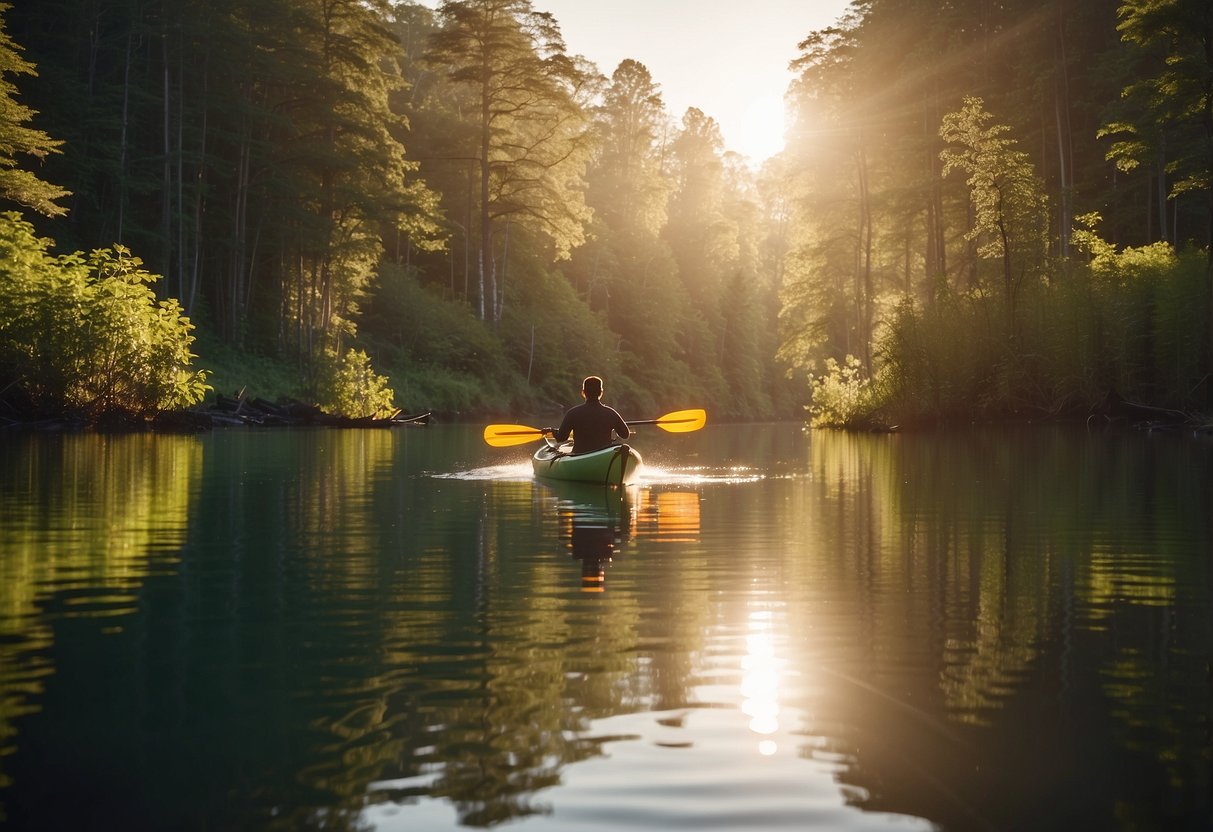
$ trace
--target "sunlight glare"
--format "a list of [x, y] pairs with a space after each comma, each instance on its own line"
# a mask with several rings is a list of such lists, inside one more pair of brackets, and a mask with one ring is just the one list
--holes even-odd
[[783, 149], [785, 132], [785, 112], [782, 97], [776, 93], [754, 98], [748, 106], [736, 142], [737, 150], [749, 158], [751, 165], [757, 166]]
[[741, 683], [741, 692], [744, 699], [740, 710], [751, 718], [749, 728], [753, 733], [766, 737], [777, 732], [779, 728], [779, 708], [780, 663], [775, 653], [772, 616], [769, 611], [757, 611], [750, 614], [750, 631], [746, 636], [747, 654], [742, 658], [743, 677]]

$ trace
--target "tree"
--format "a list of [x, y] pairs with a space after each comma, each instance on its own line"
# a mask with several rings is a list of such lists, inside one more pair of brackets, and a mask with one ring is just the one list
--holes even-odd
[[21, 57], [19, 49], [7, 33], [3, 17], [13, 7], [7, 3], [0, 2], [0, 194], [3, 198], [27, 207], [47, 216], [61, 216], [67, 211], [55, 201], [68, 195], [68, 191], [43, 181], [33, 173], [20, 167], [19, 156], [31, 156], [41, 161], [50, 153], [58, 153], [62, 142], [51, 138], [43, 131], [26, 126], [33, 118], [36, 112], [16, 101], [16, 86], [9, 77], [15, 75], [37, 75], [35, 66]]
[[475, 108], [466, 127], [474, 133], [479, 175], [479, 312], [481, 319], [500, 321], [504, 295], [499, 284], [495, 250], [495, 231], [502, 226], [503, 258], [512, 221], [548, 240], [557, 259], [582, 242], [588, 216], [581, 187], [589, 147], [586, 114], [576, 99], [588, 77], [566, 52], [556, 20], [549, 14], [535, 11], [528, 0], [448, 0], [439, 8], [443, 26], [432, 38], [428, 58], [430, 64], [445, 69], [450, 80], [474, 92]]
[[291, 116], [292, 134], [282, 137], [286, 159], [300, 192], [296, 194], [295, 231], [286, 241], [299, 270], [283, 286], [283, 307], [300, 332], [298, 348], [308, 356], [317, 354], [312, 334], [320, 334], [326, 347], [338, 346], [343, 333], [350, 336], [356, 305], [382, 256], [381, 227], [403, 227], [422, 241], [434, 229], [428, 220], [434, 198], [422, 182], [410, 178], [417, 164], [406, 160], [403, 147], [390, 132], [398, 117], [389, 110], [390, 94], [402, 81], [386, 69], [397, 43], [385, 27], [386, 3], [361, 0], [315, 0], [299, 8], [299, 28], [291, 45], [297, 66], [311, 70], [288, 89], [276, 109]]
[[1213, 270], [1213, 6], [1203, 0], [1127, 0], [1119, 7], [1119, 30], [1124, 41], [1132, 46], [1142, 65], [1137, 78], [1124, 89], [1123, 97], [1135, 99], [1139, 106], [1124, 118], [1105, 124], [1102, 134], [1125, 137], [1112, 145], [1108, 157], [1116, 159], [1122, 169], [1130, 170], [1153, 154], [1165, 154], [1166, 168], [1173, 175], [1169, 195], [1172, 200], [1186, 193], [1202, 194], [1207, 210], [1210, 263]]
[[659, 87], [644, 64], [627, 58], [614, 71], [597, 113], [595, 130], [598, 141], [598, 152], [594, 161], [595, 174], [590, 183], [590, 199], [597, 216], [616, 226], [632, 226], [653, 230], [659, 229], [665, 223], [669, 184], [663, 169], [667, 115]]
[[1003, 290], [1010, 318], [1013, 324], [1016, 289], [1028, 274], [1042, 274], [1047, 252], [1047, 202], [1042, 185], [1026, 154], [1016, 148], [1016, 141], [1006, 136], [1010, 129], [1007, 125], [985, 126], [994, 117], [984, 110], [982, 98], [966, 97], [962, 110], [945, 115], [940, 131], [942, 139], [951, 145], [942, 152], [944, 176], [956, 169], [965, 173], [975, 215], [967, 238], [979, 241], [978, 256], [1001, 261]]
[[717, 314], [723, 276], [737, 259], [735, 230], [730, 227], [723, 214], [724, 190], [723, 141], [718, 123], [698, 108], [691, 107], [683, 115], [681, 128], [671, 144], [670, 152], [673, 187], [665, 236], [674, 252], [687, 290], [701, 312], [710, 319]]
[[871, 346], [875, 298], [873, 205], [879, 188], [871, 182], [870, 134], [882, 132], [881, 125], [860, 96], [856, 22], [846, 26], [814, 32], [799, 44], [800, 54], [791, 64], [798, 74], [790, 95], [796, 112], [786, 162], [793, 172], [794, 249], [782, 279], [783, 311], [783, 338], [779, 353], [791, 366], [812, 371], [824, 358], [863, 355], [865, 371], [871, 372]]
[[[1173, 175], [1168, 197], [1175, 202], [1186, 193], [1201, 195], [1206, 214], [1207, 272], [1206, 300], [1210, 329], [1205, 338], [1206, 371], [1213, 367], [1213, 4], [1199, 0], [1126, 0], [1119, 9], [1121, 35], [1147, 66], [1122, 94], [1141, 103], [1127, 118], [1107, 124], [1102, 133], [1122, 136], [1108, 151], [1122, 169], [1130, 170], [1150, 155], [1160, 159], [1160, 198], [1164, 190], [1163, 169]], [[1206, 383], [1206, 404], [1213, 403], [1213, 384]]]

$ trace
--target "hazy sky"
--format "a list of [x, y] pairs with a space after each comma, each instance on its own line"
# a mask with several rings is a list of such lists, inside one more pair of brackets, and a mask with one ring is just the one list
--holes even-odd
[[[782, 147], [782, 98], [791, 77], [786, 64], [796, 56], [796, 44], [812, 31], [833, 25], [847, 11], [849, 0], [589, 0], [531, 0], [535, 10], [551, 12], [559, 22], [569, 53], [585, 55], [609, 77], [622, 59], [632, 58], [644, 64], [660, 87], [669, 113], [679, 122], [687, 107], [696, 106], [719, 123], [728, 149], [738, 151], [757, 164]], [[420, 0], [425, 5], [437, 8], [442, 0]]]
[[569, 53], [586, 55], [608, 78], [620, 61], [628, 57], [643, 62], [661, 88], [668, 111], [678, 121], [689, 106], [697, 107], [719, 122], [727, 146], [758, 163], [782, 147], [782, 97], [791, 78], [786, 66], [796, 55], [796, 44], [811, 31], [832, 25], [848, 10], [848, 0], [603, 0], [531, 0], [534, 9], [551, 12], [560, 23]]

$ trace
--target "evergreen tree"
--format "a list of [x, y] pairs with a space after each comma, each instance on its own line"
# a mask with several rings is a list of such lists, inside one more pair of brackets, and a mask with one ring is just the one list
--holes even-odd
[[465, 127], [474, 137], [478, 165], [479, 311], [481, 319], [500, 321], [504, 296], [500, 285], [496, 251], [499, 230], [503, 258], [512, 221], [548, 240], [556, 257], [564, 257], [583, 240], [584, 225], [588, 218], [581, 187], [588, 150], [587, 116], [576, 98], [587, 79], [579, 65], [567, 55], [556, 20], [549, 14], [535, 11], [527, 0], [448, 0], [439, 8], [443, 26], [431, 40], [428, 62], [446, 72], [451, 81], [472, 91], [476, 107], [467, 116]]
[[595, 162], [595, 174], [590, 184], [590, 200], [595, 213], [613, 226], [629, 225], [654, 231], [664, 226], [670, 183], [663, 170], [668, 118], [659, 88], [644, 65], [628, 58], [620, 63], [613, 73], [597, 115], [596, 126], [599, 148]]
[[17, 89], [11, 75], [37, 75], [34, 65], [21, 57], [19, 46], [8, 36], [3, 18], [12, 7], [9, 3], [0, 3], [0, 197], [48, 216], [61, 216], [67, 211], [55, 201], [69, 195], [64, 189], [46, 182], [30, 171], [23, 168], [21, 157], [29, 156], [41, 161], [50, 153], [57, 153], [63, 142], [52, 139], [43, 131], [27, 126], [36, 113], [16, 100]]

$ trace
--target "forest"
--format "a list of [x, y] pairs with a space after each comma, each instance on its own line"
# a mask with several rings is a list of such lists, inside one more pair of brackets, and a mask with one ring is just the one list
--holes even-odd
[[[300, 397], [349, 411], [432, 410], [454, 416], [555, 412], [573, 402], [582, 375], [604, 375], [610, 402], [634, 417], [700, 404], [722, 419], [811, 418], [816, 424], [857, 425], [1085, 415], [1111, 396], [1187, 412], [1213, 412], [1213, 8], [1203, 0], [856, 0], [832, 28], [789, 34], [786, 147], [756, 170], [725, 146], [718, 123], [704, 110], [667, 111], [658, 79], [637, 59], [599, 68], [566, 47], [558, 20], [527, 0], [448, 0], [437, 7], [385, 0], [42, 0], [0, 6], [0, 193], [7, 208], [0, 235], [10, 267], [0, 288], [0, 385], [22, 383], [35, 398], [83, 354], [131, 352], [82, 341], [81, 309], [119, 293], [144, 314], [162, 342], [132, 357], [140, 372], [80, 395], [93, 407], [124, 407], [114, 390], [136, 390], [143, 412], [200, 400], [206, 387]], [[56, 320], [77, 321], [34, 356], [28, 344]], [[109, 344], [140, 340], [114, 323]], [[97, 289], [113, 273], [125, 289]]]

